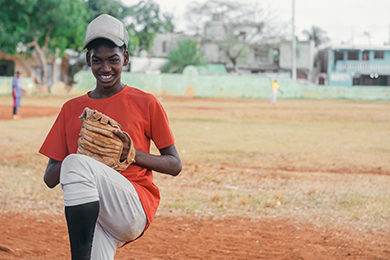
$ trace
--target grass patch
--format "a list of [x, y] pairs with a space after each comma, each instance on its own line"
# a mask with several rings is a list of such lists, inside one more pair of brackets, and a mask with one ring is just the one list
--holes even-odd
[[[176, 146], [183, 162], [183, 172], [176, 178], [155, 173], [155, 183], [160, 188], [162, 197], [159, 213], [169, 212], [207, 216], [239, 215], [259, 219], [263, 217], [286, 217], [323, 225], [340, 225], [381, 230], [390, 230], [390, 161], [388, 157], [390, 138], [390, 102], [334, 100], [280, 100], [276, 106], [269, 105], [266, 100], [192, 99], [164, 98], [162, 102], [168, 113], [176, 141]], [[36, 153], [56, 118], [52, 117], [25, 119], [17, 121], [0, 121], [0, 211], [27, 209], [31, 211], [62, 213], [61, 188], [49, 189], [43, 184], [42, 178], [48, 159]], [[25, 97], [24, 104], [43, 106], [59, 106], [66, 101], [67, 97]], [[5, 97], [0, 97], [2, 104], [13, 102]], [[152, 153], [158, 154], [156, 147], [151, 148]]]

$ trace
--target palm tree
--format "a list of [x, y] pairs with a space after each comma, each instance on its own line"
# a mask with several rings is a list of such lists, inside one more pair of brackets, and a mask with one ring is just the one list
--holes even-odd
[[325, 31], [319, 27], [313, 25], [310, 30], [304, 30], [302, 33], [308, 36], [309, 39], [314, 41], [315, 42], [315, 46], [318, 46], [324, 43], [326, 43], [330, 41], [330, 39]]

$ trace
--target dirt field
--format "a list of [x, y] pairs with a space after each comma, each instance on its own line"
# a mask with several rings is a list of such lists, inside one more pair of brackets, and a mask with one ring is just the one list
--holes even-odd
[[[177, 141], [177, 146], [183, 161], [183, 173], [174, 179], [157, 173], [154, 179], [162, 194], [161, 206], [150, 228], [142, 238], [118, 250], [115, 259], [390, 259], [390, 192], [388, 188], [390, 183], [390, 125], [389, 120], [390, 102], [317, 101], [279, 101], [275, 107], [265, 101], [245, 100], [197, 100], [161, 99], [168, 113]], [[51, 100], [39, 107], [40, 99], [26, 99], [25, 104], [20, 110], [22, 120], [11, 120], [11, 108], [7, 102], [0, 98], [0, 221], [0, 259], [70, 259], [67, 231], [62, 211], [61, 189], [47, 190], [41, 180], [46, 159], [35, 153], [65, 99]]]
[[[359, 232], [348, 230], [326, 229], [303, 223], [291, 222], [287, 220], [263, 219], [258, 222], [253, 222], [249, 219], [237, 217], [230, 217], [215, 220], [185, 216], [162, 215], [164, 216], [157, 216], [151, 227], [143, 237], [133, 243], [118, 250], [115, 259], [277, 259], [389, 259], [389, 248], [388, 237], [374, 234], [363, 234]], [[19, 215], [9, 213], [1, 215], [0, 229], [1, 237], [0, 259], [70, 259], [69, 247], [65, 219], [60, 216], [42, 216], [38, 218], [23, 214]]]
[[[19, 116], [20, 115], [22, 119], [25, 118], [51, 116], [59, 113], [60, 109], [61, 108], [55, 107], [45, 107], [27, 106], [23, 106], [20, 110]], [[0, 106], [0, 120], [12, 120], [12, 107], [6, 106]]]

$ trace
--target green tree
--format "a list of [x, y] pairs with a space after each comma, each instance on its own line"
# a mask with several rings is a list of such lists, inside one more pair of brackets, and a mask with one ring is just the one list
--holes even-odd
[[130, 6], [123, 5], [121, 2], [114, 0], [88, 0], [88, 9], [92, 12], [92, 16], [91, 20], [103, 13], [111, 15], [122, 21], [126, 26], [126, 27], [129, 32], [129, 39], [128, 50], [132, 56], [136, 49], [148, 51], [152, 46], [154, 38], [157, 33], [164, 33], [171, 30], [172, 23], [172, 19], [170, 15], [161, 13], [159, 5], [151, 0], [142, 0], [137, 4]]
[[305, 31], [301, 32], [307, 36], [309, 40], [313, 40], [315, 42], [315, 46], [318, 46], [322, 44], [326, 43], [330, 41], [330, 39], [327, 35], [326, 31], [325, 31], [319, 27], [313, 25], [310, 30], [303, 30]]
[[186, 39], [178, 42], [177, 48], [173, 49], [168, 55], [168, 63], [165, 64], [162, 69], [162, 72], [171, 73], [181, 73], [186, 66], [191, 65], [203, 65], [206, 63], [199, 49], [199, 43], [190, 39]]
[[168, 14], [163, 14], [160, 10], [159, 5], [151, 0], [141, 1], [137, 4], [129, 7], [127, 13], [131, 16], [130, 23], [126, 26], [130, 34], [130, 42], [129, 47], [133, 49], [128, 49], [132, 53], [137, 46], [140, 50], [144, 50], [148, 51], [152, 47], [154, 38], [157, 33], [163, 33], [171, 31], [172, 27], [172, 17]]
[[88, 15], [85, 1], [81, 0], [0, 0], [0, 35], [0, 50], [6, 53], [13, 54], [17, 53], [17, 46], [22, 45], [19, 51], [29, 53], [34, 49], [42, 66], [43, 74], [40, 83], [42, 92], [48, 90], [46, 83], [47, 66], [46, 55], [57, 52], [61, 53], [67, 48], [72, 48], [76, 49], [82, 47], [85, 35], [85, 30], [87, 23]]
[[88, 0], [88, 7], [89, 11], [91, 11], [93, 16], [91, 17], [91, 21], [92, 20], [102, 14], [108, 14], [120, 20], [122, 20], [127, 16], [129, 15], [129, 9], [120, 2], [115, 0]]

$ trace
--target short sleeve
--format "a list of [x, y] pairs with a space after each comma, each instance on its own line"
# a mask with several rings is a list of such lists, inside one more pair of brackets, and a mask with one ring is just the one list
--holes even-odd
[[174, 138], [173, 133], [170, 127], [168, 117], [161, 103], [155, 98], [151, 104], [150, 112], [149, 110], [151, 121], [151, 138], [155, 144], [158, 149], [161, 149], [173, 145], [175, 142]]
[[42, 154], [50, 158], [55, 160], [62, 161], [69, 153], [66, 140], [66, 133], [65, 126], [66, 124], [64, 108], [63, 106], [59, 114], [47, 136], [42, 145], [39, 151]]

